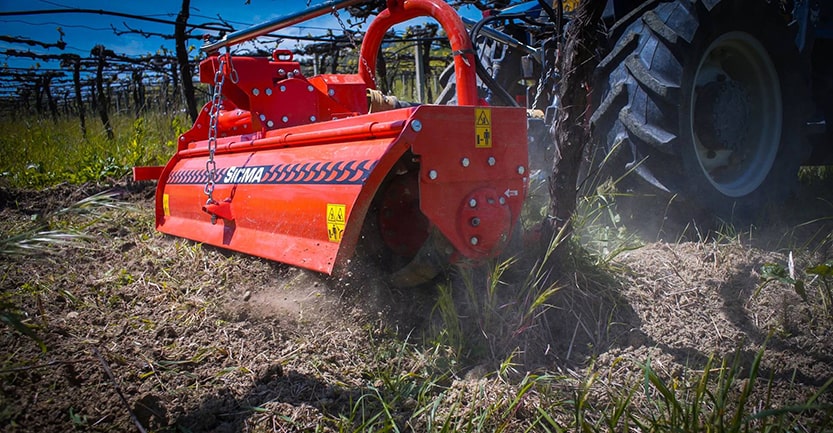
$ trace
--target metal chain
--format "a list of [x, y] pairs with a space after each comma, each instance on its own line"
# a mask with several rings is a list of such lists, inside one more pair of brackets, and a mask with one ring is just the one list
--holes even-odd
[[336, 8], [333, 6], [332, 13], [343, 31], [348, 37], [353, 48], [355, 52], [356, 51], [359, 58], [365, 68], [369, 73], [371, 79], [373, 83], [373, 88], [377, 87], [376, 79], [375, 74], [375, 68], [371, 69], [368, 64], [366, 59], [361, 55], [361, 51], [354, 37], [353, 32], [349, 31], [344, 23], [341, 18]]
[[222, 90], [225, 79], [225, 72], [226, 56], [231, 57], [227, 54], [218, 56], [219, 64], [214, 76], [214, 85], [209, 114], [208, 145], [209, 157], [205, 164], [207, 180], [204, 188], [204, 192], [207, 197], [206, 205], [217, 203], [213, 197], [217, 172], [216, 163], [214, 159], [216, 151], [217, 141], [219, 112], [222, 104]]
[[332, 9], [332, 13], [335, 18], [343, 31], [348, 37], [352, 46], [354, 50], [358, 50], [357, 44], [352, 32], [347, 29], [339, 14], [337, 9], [334, 6]]

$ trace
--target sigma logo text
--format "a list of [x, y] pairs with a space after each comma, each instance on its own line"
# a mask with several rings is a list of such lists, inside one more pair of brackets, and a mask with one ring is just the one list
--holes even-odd
[[233, 166], [228, 169], [221, 183], [228, 184], [243, 184], [260, 183], [266, 168], [265, 166], [243, 167], [235, 167]]
[[[309, 162], [242, 167], [234, 166], [217, 168], [215, 180], [216, 184], [300, 184], [341, 185], [362, 185], [366, 181], [376, 164], [376, 160], [354, 160], [350, 161]], [[191, 184], [204, 185], [208, 182], [209, 174], [204, 168], [172, 171], [166, 183], [173, 184]]]

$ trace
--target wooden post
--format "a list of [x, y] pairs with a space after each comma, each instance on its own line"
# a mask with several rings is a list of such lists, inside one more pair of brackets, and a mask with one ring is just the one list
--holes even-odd
[[415, 54], [414, 60], [415, 66], [415, 82], [414, 84], [416, 101], [420, 103], [424, 103], [425, 66], [423, 62], [422, 47], [421, 43], [417, 42], [414, 46]]
[[80, 81], [80, 59], [76, 59], [73, 63], [73, 83], [75, 95], [75, 100], [79, 117], [82, 136], [86, 137], [87, 132], [86, 128], [85, 113], [85, 109], [82, 96], [82, 89]]

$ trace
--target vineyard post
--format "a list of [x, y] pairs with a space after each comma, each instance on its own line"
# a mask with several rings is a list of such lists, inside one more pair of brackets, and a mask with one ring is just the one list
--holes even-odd
[[430, 85], [430, 80], [426, 78], [434, 75], [430, 66], [431, 60], [431, 48], [433, 41], [437, 34], [438, 30], [438, 26], [435, 24], [427, 24], [418, 35], [425, 40], [417, 41], [417, 45], [420, 46], [421, 58], [421, 62], [423, 66], [423, 70], [424, 74], [423, 81], [420, 81], [425, 97], [426, 102], [431, 102], [434, 98], [432, 89], [433, 85]]
[[122, 92], [118, 88], [114, 91], [112, 87], [112, 82], [108, 81], [107, 91], [109, 96], [109, 100], [115, 102], [115, 111], [118, 115], [122, 111], [121, 104], [121, 100]]
[[35, 108], [37, 116], [43, 116], [42, 91], [42, 82], [39, 80], [35, 80], [34, 83]]
[[73, 82], [75, 94], [75, 99], [81, 128], [82, 136], [86, 137], [86, 132], [85, 109], [82, 96], [82, 89], [80, 81], [80, 58], [77, 57], [73, 59]]
[[98, 102], [97, 104], [98, 99], [95, 82], [95, 79], [86, 81], [90, 88], [89, 99], [89, 104], [92, 111], [98, 111]]
[[[171, 70], [172, 90], [169, 104], [166, 100], [166, 111], [168, 106], [175, 111], [178, 109], [179, 105], [178, 103], [179, 99], [177, 96], [180, 92], [179, 85], [179, 75], [177, 71], [177, 63], [174, 62], [170, 64]], [[166, 99], [169, 97], [166, 93]]]
[[31, 93], [31, 89], [27, 88], [22, 88], [24, 89], [19, 90], [20, 100], [22, 101], [23, 107], [24, 109], [27, 114], [31, 112], [31, 107], [29, 101], [29, 97]]
[[384, 53], [380, 46], [380, 55], [377, 56], [376, 65], [376, 73], [377, 85], [379, 85], [379, 90], [384, 94], [388, 94], [390, 91], [390, 86], [388, 82], [387, 69]]
[[422, 52], [423, 48], [421, 43], [417, 42], [414, 47], [415, 78], [415, 97], [417, 103], [425, 103], [425, 67], [424, 56]]
[[62, 102], [63, 116], [68, 117], [71, 113], [70, 91], [65, 89], [63, 92], [62, 98]]
[[131, 76], [134, 86], [132, 93], [135, 107], [134, 108], [136, 117], [139, 118], [146, 108], [145, 93], [145, 88], [143, 82], [143, 78], [144, 74], [142, 69], [137, 68], [132, 70]]
[[330, 73], [334, 74], [338, 73], [337, 68], [340, 58], [340, 49], [337, 40], [333, 39], [332, 45], [331, 56], [332, 56], [331, 63], [331, 71]]

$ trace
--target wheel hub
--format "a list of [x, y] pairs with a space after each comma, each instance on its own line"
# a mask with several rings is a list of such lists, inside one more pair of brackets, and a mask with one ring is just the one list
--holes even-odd
[[695, 127], [703, 147], [713, 151], [725, 149], [737, 150], [739, 146], [747, 137], [750, 122], [749, 95], [742, 83], [724, 78], [723, 80], [711, 82], [699, 89], [695, 110]]
[[729, 197], [743, 197], [757, 189], [764, 181], [773, 166], [779, 148], [783, 115], [783, 110], [778, 75], [769, 54], [758, 39], [746, 32], [735, 31], [722, 34], [706, 48], [697, 68], [692, 85], [692, 102], [690, 108], [691, 135], [695, 156], [705, 178], [719, 193]]

